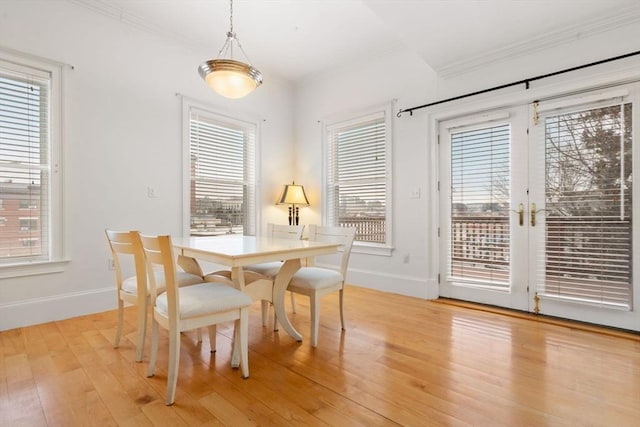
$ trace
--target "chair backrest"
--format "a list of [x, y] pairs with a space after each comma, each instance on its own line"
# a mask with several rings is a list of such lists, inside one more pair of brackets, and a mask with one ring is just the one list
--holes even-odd
[[271, 237], [277, 238], [297, 240], [301, 239], [304, 228], [304, 225], [285, 225], [269, 223], [267, 225], [267, 235]]
[[314, 241], [340, 243], [340, 249], [342, 250], [342, 254], [340, 268], [340, 272], [345, 280], [346, 277], [349, 259], [355, 236], [356, 229], [352, 227], [322, 226], [314, 225], [310, 225], [309, 230], [308, 237], [310, 241]]
[[110, 247], [113, 258], [115, 272], [118, 291], [120, 291], [124, 279], [123, 274], [123, 259], [120, 257], [127, 256], [132, 257], [134, 262], [138, 295], [146, 295], [147, 291], [147, 276], [144, 253], [140, 239], [139, 231], [117, 231], [106, 229], [105, 231]]
[[179, 302], [178, 297], [178, 283], [175, 256], [171, 239], [169, 235], [152, 236], [140, 234], [140, 238], [146, 260], [147, 272], [149, 277], [151, 301], [155, 301], [157, 296], [156, 274], [153, 273], [158, 270], [163, 272], [166, 288], [168, 311], [170, 315], [178, 313]]

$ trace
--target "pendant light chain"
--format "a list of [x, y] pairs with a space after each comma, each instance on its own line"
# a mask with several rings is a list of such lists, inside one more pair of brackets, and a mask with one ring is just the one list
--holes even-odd
[[230, 33], [234, 34], [233, 27], [233, 0], [230, 0]]

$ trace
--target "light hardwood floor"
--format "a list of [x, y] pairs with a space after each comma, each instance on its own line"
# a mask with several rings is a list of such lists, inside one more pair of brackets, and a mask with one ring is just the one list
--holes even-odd
[[[147, 341], [143, 363], [135, 363], [134, 309], [127, 309], [124, 334], [120, 349], [112, 348], [117, 314], [112, 311], [0, 333], [0, 426], [138, 426], [155, 425], [178, 426], [278, 426], [282, 425], [383, 426], [638, 426], [640, 422], [640, 342], [637, 337], [622, 338], [478, 310], [373, 291], [349, 286], [345, 292], [347, 331], [341, 335], [336, 294], [322, 299], [319, 347], [313, 350], [308, 340], [297, 343], [282, 331], [275, 333], [261, 326], [259, 304], [254, 304], [251, 311], [249, 353], [250, 378], [245, 380], [229, 366], [231, 325], [218, 328], [218, 352], [210, 355], [207, 335], [202, 344], [196, 344], [193, 333], [183, 334], [180, 372], [176, 402], [171, 408], [164, 405], [167, 355], [167, 335], [162, 331], [156, 377], [145, 378], [150, 345]], [[291, 315], [292, 321], [305, 337], [309, 336], [308, 299], [297, 297], [297, 314]]]

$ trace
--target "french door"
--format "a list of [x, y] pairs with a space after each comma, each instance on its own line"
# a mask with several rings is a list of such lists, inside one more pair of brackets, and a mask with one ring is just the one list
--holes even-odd
[[635, 182], [638, 154], [633, 142], [633, 126], [638, 122], [637, 87], [629, 86], [526, 105], [440, 123], [440, 296], [483, 303], [633, 330], [640, 330], [640, 290], [634, 277], [634, 248], [639, 237], [632, 227], [633, 219], [640, 212], [634, 195], [640, 188]]

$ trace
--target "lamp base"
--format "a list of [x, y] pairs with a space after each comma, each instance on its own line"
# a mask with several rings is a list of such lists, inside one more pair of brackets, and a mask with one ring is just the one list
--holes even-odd
[[288, 219], [289, 225], [299, 225], [299, 207], [290, 206], [288, 209]]

